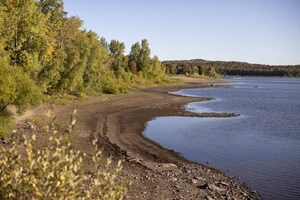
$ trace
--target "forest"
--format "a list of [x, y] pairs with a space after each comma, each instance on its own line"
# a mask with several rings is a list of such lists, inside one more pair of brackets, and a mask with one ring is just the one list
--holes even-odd
[[300, 65], [272, 65], [252, 64], [244, 62], [240, 62], [228, 61], [230, 62], [222, 61], [211, 61], [199, 59], [195, 59], [191, 60], [186, 60], [164, 61], [163, 63], [166, 67], [166, 72], [171, 75], [178, 74], [195, 74], [210, 75], [213, 70], [212, 76], [214, 73], [222, 75], [245, 76], [271, 76], [294, 77], [300, 77]]
[[79, 96], [96, 95], [100, 93], [118, 93], [127, 92], [129, 86], [147, 83], [158, 83], [166, 81], [165, 70], [157, 56], [150, 58], [150, 50], [148, 41], [145, 39], [132, 45], [129, 55], [125, 55], [125, 44], [117, 40], [106, 41], [104, 37], [100, 37], [94, 32], [90, 30], [82, 30], [83, 21], [77, 17], [68, 17], [62, 0], [1, 0], [0, 7], [0, 110], [3, 113], [8, 105], [16, 105], [19, 112], [23, 111], [30, 106], [37, 105], [45, 99], [45, 96], [62, 95], [72, 95]]

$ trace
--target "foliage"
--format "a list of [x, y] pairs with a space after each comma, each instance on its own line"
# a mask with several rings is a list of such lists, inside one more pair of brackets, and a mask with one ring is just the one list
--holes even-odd
[[[110, 159], [104, 160], [101, 156], [101, 152], [97, 152], [93, 157], [94, 168], [94, 172], [88, 174], [84, 172], [82, 165], [83, 159], [85, 155], [78, 151], [73, 150], [70, 141], [70, 135], [75, 124], [73, 116], [68, 130], [65, 134], [60, 133], [51, 126], [47, 130], [51, 132], [51, 136], [48, 141], [49, 145], [43, 149], [37, 149], [34, 147], [36, 140], [36, 135], [33, 134], [31, 138], [25, 136], [24, 148], [25, 154], [21, 155], [19, 145], [15, 142], [8, 146], [0, 146], [0, 199], [16, 199], [20, 200], [25, 199], [103, 199], [101, 200], [123, 199], [126, 193], [127, 185], [124, 181], [119, 181], [118, 175], [122, 168], [120, 161], [115, 170], [111, 171], [111, 165], [112, 161]], [[96, 145], [96, 140], [93, 144]]]
[[33, 80], [30, 79], [27, 75], [22, 72], [22, 69], [10, 66], [4, 61], [0, 61], [0, 86], [1, 84], [0, 91], [0, 113], [9, 105], [16, 105], [19, 113], [32, 106], [38, 105], [42, 100], [42, 96], [41, 92], [35, 84]]
[[[109, 44], [102, 36], [100, 40], [96, 33], [92, 31], [82, 30], [83, 21], [76, 17], [67, 17], [62, 0], [4, 0], [0, 2], [0, 59], [11, 65], [9, 68], [5, 67], [1, 70], [0, 79], [3, 83], [3, 88], [1, 84], [0, 105], [0, 112], [9, 104], [16, 104], [20, 111], [39, 102], [36, 97], [40, 96], [39, 90], [48, 95], [64, 95], [68, 94], [80, 96], [92, 95], [96, 95], [102, 92], [111, 93], [129, 92], [127, 86], [132, 86], [151, 82], [156, 83], [166, 82], [165, 68], [156, 57], [151, 58], [149, 44], [146, 39], [134, 44], [129, 55], [125, 55], [125, 44], [117, 40], [111, 40]], [[40, 88], [38, 90], [35, 84]], [[7, 73], [7, 77], [3, 76]]]
[[15, 123], [14, 122], [14, 118], [6, 111], [4, 111], [0, 113], [0, 135], [1, 137], [4, 136], [8, 135], [13, 127], [14, 127]]
[[4, 10], [4, 16], [3, 20], [4, 24], [0, 27], [1, 37], [4, 41], [6, 50], [9, 54], [11, 64], [21, 66], [27, 74], [34, 78], [35, 78], [42, 67], [42, 63], [47, 61], [50, 57], [51, 51], [48, 51], [52, 48], [53, 42], [50, 32], [51, 31], [47, 25], [48, 16], [43, 14], [39, 8], [35, 0], [22, 0], [18, 1], [12, 0], [1, 1], [1, 10]]
[[125, 49], [125, 44], [122, 42], [116, 40], [112, 40], [108, 46], [111, 57], [112, 62], [111, 63], [111, 68], [115, 73], [115, 74], [118, 78], [121, 69], [127, 69], [128, 64], [128, 60], [127, 59], [124, 55]]
[[105, 79], [103, 79], [102, 88], [102, 92], [105, 93], [110, 94], [127, 93], [128, 91], [128, 89], [125, 84], [123, 80], [124, 79], [119, 78], [119, 79], [114, 78], [113, 73], [114, 72], [107, 73]]

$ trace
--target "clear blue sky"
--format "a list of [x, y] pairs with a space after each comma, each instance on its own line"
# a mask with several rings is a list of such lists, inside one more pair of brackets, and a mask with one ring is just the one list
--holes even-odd
[[77, 16], [84, 20], [84, 28], [97, 32], [100, 37], [104, 36], [107, 40], [116, 39], [122, 41], [126, 44], [126, 51], [129, 52], [132, 44], [144, 38], [149, 40], [152, 55], [156, 55], [162, 60], [194, 59], [199, 58], [210, 60], [241, 61], [266, 64], [300, 64], [300, 0], [185, 0], [65, 0], [65, 9], [69, 16]]

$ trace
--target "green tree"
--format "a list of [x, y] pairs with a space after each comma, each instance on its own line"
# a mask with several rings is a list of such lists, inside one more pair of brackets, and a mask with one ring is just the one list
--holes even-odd
[[47, 16], [42, 13], [37, 4], [37, 1], [33, 0], [7, 0], [2, 2], [1, 0], [0, 9], [5, 11], [4, 12], [3, 20], [4, 24], [0, 28], [1, 36], [4, 41], [5, 50], [8, 52], [10, 59], [11, 64], [21, 66], [27, 74], [28, 73], [32, 78], [36, 78], [38, 74], [42, 67], [44, 61], [50, 58], [48, 54], [49, 52], [49, 48], [52, 44], [49, 32]]
[[87, 61], [87, 65], [85, 69], [83, 77], [84, 85], [85, 89], [89, 91], [101, 91], [101, 81], [105, 76], [105, 74], [108, 68], [109, 55], [108, 54], [107, 48], [103, 46], [103, 44], [99, 39], [97, 34], [91, 31], [85, 33], [88, 40], [89, 48], [89, 53]]
[[61, 78], [61, 74], [64, 68], [64, 62], [67, 57], [65, 50], [66, 44], [66, 37], [68, 37], [65, 32], [64, 26], [66, 22], [66, 13], [64, 10], [64, 6], [62, 0], [39, 0], [39, 7], [41, 10], [48, 18], [49, 37], [51, 38], [51, 45], [48, 49], [48, 55], [52, 57], [45, 62], [43, 62], [43, 67], [41, 71], [38, 76], [39, 84], [43, 87], [44, 92], [51, 93], [55, 92], [57, 88], [58, 83]]
[[63, 68], [60, 74], [60, 79], [56, 87], [55, 87], [58, 92], [65, 93], [76, 92], [82, 89], [83, 85], [83, 75], [86, 67], [88, 54], [89, 54], [89, 47], [88, 40], [85, 33], [80, 30], [82, 22], [79, 18], [75, 17], [67, 18], [64, 21], [60, 35], [61, 35], [61, 47], [65, 54], [65, 58], [63, 61]]
[[109, 46], [108, 43], [104, 37], [101, 37], [100, 40], [101, 45], [108, 51], [109, 50], [108, 47]]
[[197, 73], [199, 73], [199, 70], [197, 66], [193, 66], [192, 69], [192, 74]]
[[124, 55], [125, 49], [125, 45], [124, 43], [117, 40], [111, 40], [110, 45], [109, 43], [109, 48], [110, 54], [112, 58], [111, 68], [112, 68], [117, 76], [119, 75], [119, 71], [122, 67], [124, 69], [128, 67], [128, 63], [126, 63], [126, 59]]
[[141, 43], [141, 48], [137, 64], [138, 71], [142, 70], [144, 68], [148, 65], [149, 65], [151, 60], [150, 56], [151, 52], [150, 50], [148, 41], [145, 39], [143, 39]]
[[124, 43], [117, 40], [111, 40], [110, 44], [109, 45], [109, 49], [111, 56], [116, 57], [123, 56], [125, 51], [125, 45]]
[[139, 69], [141, 68], [136, 65], [139, 65], [139, 58], [141, 50], [141, 47], [139, 43], [138, 42], [134, 44], [133, 44], [131, 48], [131, 50], [129, 54], [129, 64], [130, 70], [134, 73], [136, 73], [138, 69]]
[[147, 79], [149, 79], [158, 83], [164, 81], [166, 79], [165, 74], [165, 69], [159, 60], [157, 56], [154, 56], [153, 59], [151, 59], [149, 64], [145, 67], [144, 67], [142, 71], [144, 75]]

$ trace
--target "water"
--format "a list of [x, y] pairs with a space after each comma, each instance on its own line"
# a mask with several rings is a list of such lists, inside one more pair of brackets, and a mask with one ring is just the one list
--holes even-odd
[[196, 102], [186, 105], [186, 109], [195, 112], [222, 112], [239, 113], [240, 117], [228, 118], [202, 118], [180, 117], [159, 117], [149, 122], [144, 132], [145, 136], [157, 142], [168, 149], [172, 149], [180, 153], [188, 159], [204, 164], [209, 161], [209, 166], [215, 167], [232, 176], [240, 177], [264, 199], [300, 199], [300, 79], [286, 78], [247, 78], [239, 80], [228, 88], [192, 89], [178, 91], [177, 94], [192, 96], [212, 97], [217, 100], [205, 102]]

